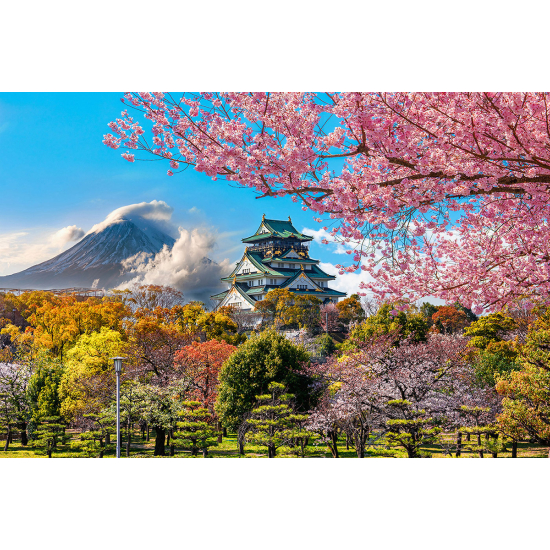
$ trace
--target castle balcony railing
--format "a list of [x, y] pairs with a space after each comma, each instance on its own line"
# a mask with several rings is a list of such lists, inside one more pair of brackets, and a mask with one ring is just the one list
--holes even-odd
[[301, 245], [296, 244], [283, 246], [277, 245], [262, 244], [258, 245], [248, 246], [248, 250], [251, 252], [260, 252], [264, 254], [268, 251], [272, 251], [272, 255], [275, 256], [289, 250], [292, 247], [297, 253], [302, 252], [308, 254], [309, 250], [307, 246]]

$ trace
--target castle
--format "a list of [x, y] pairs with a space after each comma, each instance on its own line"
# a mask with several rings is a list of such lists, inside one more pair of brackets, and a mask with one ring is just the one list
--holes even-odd
[[231, 305], [244, 310], [253, 310], [255, 302], [264, 299], [268, 291], [276, 289], [286, 289], [297, 295], [313, 295], [319, 298], [325, 303], [332, 302], [336, 303], [341, 298], [345, 298], [346, 294], [329, 288], [327, 283], [336, 278], [318, 268], [319, 260], [310, 259], [307, 243], [314, 238], [300, 233], [292, 225], [290, 216], [288, 221], [266, 219], [264, 214], [261, 224], [255, 234], [242, 240], [247, 246], [242, 257], [231, 274], [221, 280], [228, 284], [228, 289], [210, 297], [218, 302], [218, 307]]

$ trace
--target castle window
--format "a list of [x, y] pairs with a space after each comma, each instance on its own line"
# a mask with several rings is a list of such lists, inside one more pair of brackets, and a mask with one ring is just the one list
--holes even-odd
[[306, 285], [301, 284], [296, 287], [300, 290], [307, 290], [308, 286]]
[[250, 268], [246, 268], [242, 270], [242, 273], [245, 274], [249, 274], [250, 272]]

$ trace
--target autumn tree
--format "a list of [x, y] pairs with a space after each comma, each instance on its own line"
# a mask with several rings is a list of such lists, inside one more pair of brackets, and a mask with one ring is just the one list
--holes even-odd
[[256, 310], [272, 319], [277, 328], [291, 327], [298, 328], [305, 328], [311, 331], [320, 325], [320, 308], [322, 303], [320, 299], [314, 296], [300, 295], [294, 293], [286, 289], [276, 289], [268, 291], [263, 300], [258, 301], [255, 305]]
[[145, 285], [133, 284], [128, 288], [121, 290], [113, 290], [114, 295], [118, 297], [122, 302], [130, 306], [133, 311], [140, 309], [146, 309], [152, 311], [157, 308], [170, 309], [175, 306], [183, 304], [184, 297], [182, 292], [169, 286], [157, 285]]
[[531, 438], [540, 444], [550, 446], [550, 309], [548, 309], [532, 325], [525, 344], [517, 360], [521, 369], [496, 376], [497, 380], [497, 391], [503, 396], [502, 405], [502, 413], [498, 416], [498, 420], [504, 433], [512, 434], [518, 438]]
[[205, 310], [204, 305], [200, 302], [191, 302], [182, 306], [176, 306], [171, 309], [169, 313], [173, 318], [175, 324], [180, 332], [193, 339], [208, 340], [214, 339], [223, 340], [230, 344], [237, 345], [245, 340], [246, 336], [239, 331], [239, 326], [232, 318], [228, 311], [221, 309], [209, 312]]
[[149, 378], [154, 378], [156, 384], [167, 384], [172, 380], [175, 373], [174, 368], [175, 353], [193, 340], [193, 336], [180, 330], [177, 324], [177, 319], [168, 311], [157, 308], [155, 311], [139, 310], [135, 313], [135, 320], [126, 330], [128, 341], [125, 352], [129, 359], [129, 363], [134, 377]]
[[67, 353], [67, 359], [59, 387], [59, 396], [61, 400], [61, 415], [68, 421], [74, 420], [80, 415], [97, 413], [108, 404], [115, 392], [115, 376], [112, 357], [123, 355], [126, 345], [119, 332], [102, 327], [99, 332], [81, 335], [76, 343]]
[[205, 342], [194, 342], [176, 352], [174, 361], [176, 368], [181, 375], [190, 380], [190, 395], [204, 406], [211, 416], [216, 419], [214, 405], [218, 395], [219, 373], [223, 364], [238, 348], [223, 341], [210, 340]]
[[464, 311], [459, 310], [452, 306], [441, 306], [432, 316], [432, 320], [436, 327], [441, 327], [443, 333], [448, 334], [460, 333], [468, 324], [468, 319]]
[[298, 410], [305, 411], [309, 408], [310, 393], [308, 388], [309, 378], [303, 373], [302, 365], [309, 362], [309, 355], [302, 346], [297, 346], [280, 334], [273, 330], [267, 330], [257, 335], [253, 335], [232, 354], [223, 365], [219, 374], [219, 389], [215, 410], [224, 426], [231, 429], [237, 429], [246, 413], [252, 410], [256, 396], [265, 394], [269, 383], [276, 382], [284, 384], [296, 397]]
[[357, 294], [352, 294], [351, 296], [340, 301], [335, 305], [339, 313], [339, 320], [347, 329], [361, 322], [365, 319], [365, 312], [361, 304], [360, 296]]

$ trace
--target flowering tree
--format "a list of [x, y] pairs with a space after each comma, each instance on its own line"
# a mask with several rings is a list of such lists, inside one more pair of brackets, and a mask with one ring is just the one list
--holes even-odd
[[339, 318], [340, 312], [336, 305], [332, 303], [321, 305], [320, 310], [320, 322], [322, 330], [326, 332], [332, 332], [337, 331], [340, 327]]
[[145, 151], [170, 162], [169, 176], [190, 166], [214, 179], [220, 178], [256, 189], [263, 196], [290, 196], [304, 208], [341, 221], [331, 234], [358, 244], [350, 266], [341, 268], [341, 272], [362, 268], [376, 279], [366, 286], [379, 295], [413, 299], [432, 294], [450, 302], [458, 300], [478, 314], [484, 307], [495, 309], [526, 295], [546, 296], [550, 290], [548, 236], [550, 165], [549, 93], [206, 93], [175, 96], [163, 93], [126, 93], [122, 102], [143, 113], [153, 137], [126, 111], [109, 125], [113, 133], [105, 134], [103, 143], [115, 149], [125, 147], [124, 158], [133, 163], [136, 151]]
[[373, 339], [359, 351], [332, 361], [321, 374], [329, 384], [324, 398], [311, 416], [309, 428], [322, 435], [334, 454], [334, 432], [340, 429], [350, 437], [359, 457], [364, 457], [366, 444], [371, 432], [385, 433], [388, 441], [403, 448], [409, 457], [423, 456], [420, 447], [434, 441], [442, 428], [454, 425], [453, 421], [458, 415], [461, 405], [468, 401], [469, 380], [464, 380], [464, 359], [462, 353], [467, 342], [461, 337], [436, 334], [429, 335], [426, 342], [415, 343], [411, 337], [402, 340], [397, 347], [398, 335], [394, 333]]

